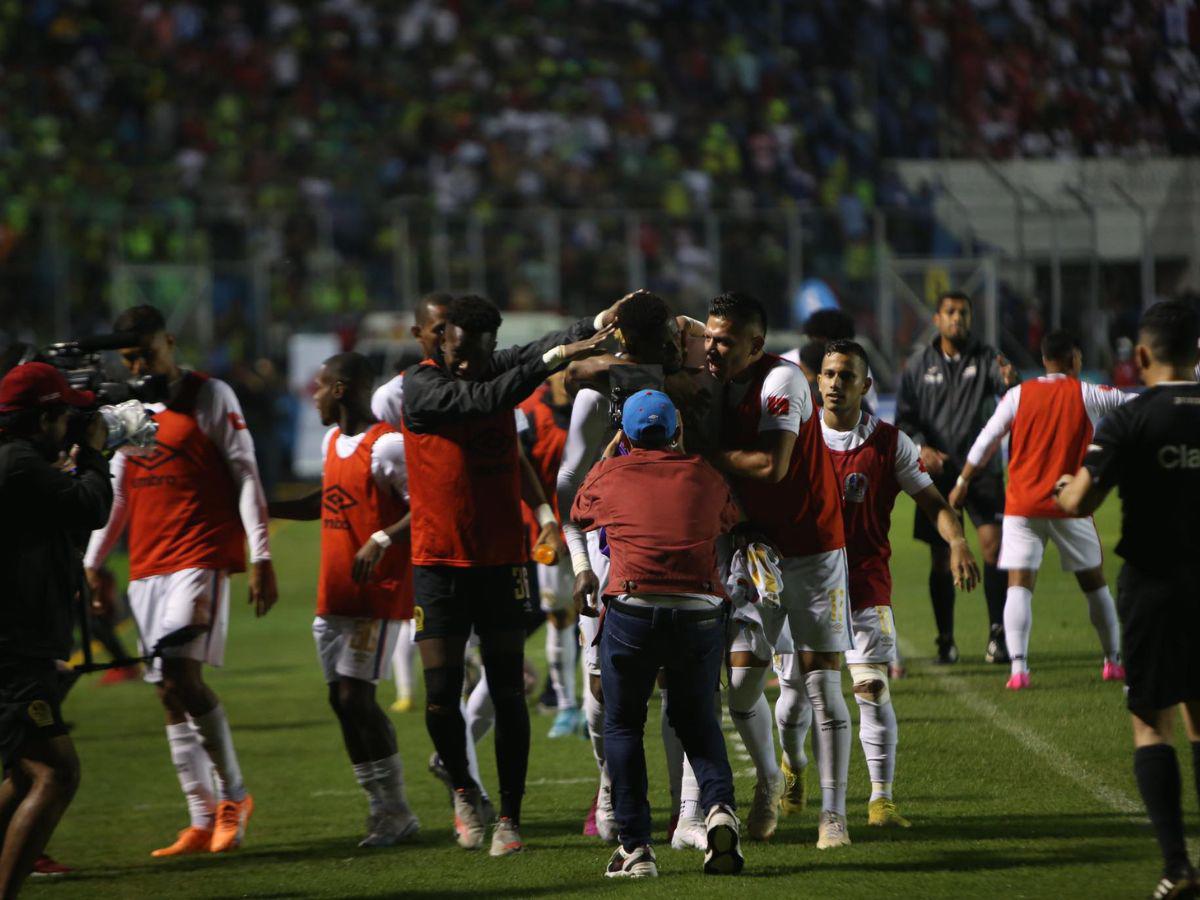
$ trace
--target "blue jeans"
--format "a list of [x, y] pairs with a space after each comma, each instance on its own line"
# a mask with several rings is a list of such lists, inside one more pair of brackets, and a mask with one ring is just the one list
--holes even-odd
[[614, 810], [621, 843], [627, 851], [651, 841], [651, 820], [643, 739], [648, 701], [660, 668], [664, 671], [668, 695], [667, 718], [680, 739], [698, 781], [704, 811], [717, 804], [735, 805], [732, 776], [714, 698], [725, 650], [724, 617], [700, 619], [696, 612], [657, 607], [640, 609], [645, 617], [630, 612], [618, 601], [609, 602], [600, 643], [601, 680], [605, 705], [604, 737], [607, 766], [612, 786]]

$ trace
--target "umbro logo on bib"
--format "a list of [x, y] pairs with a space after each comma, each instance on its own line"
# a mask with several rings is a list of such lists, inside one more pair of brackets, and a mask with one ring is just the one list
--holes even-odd
[[323, 505], [330, 513], [340, 514], [357, 505], [357, 501], [347, 492], [338, 485], [333, 485], [325, 490], [323, 497]]
[[144, 455], [127, 455], [126, 461], [131, 464], [147, 470], [152, 470], [176, 458], [179, 454], [178, 449], [158, 441], [152, 452]]

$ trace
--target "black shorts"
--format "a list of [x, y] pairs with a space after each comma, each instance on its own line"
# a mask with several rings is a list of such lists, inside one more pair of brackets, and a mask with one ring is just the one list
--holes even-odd
[[1122, 649], [1126, 674], [1126, 702], [1131, 712], [1149, 723], [1153, 722], [1156, 711], [1172, 707], [1181, 702], [1200, 700], [1200, 571], [1171, 573], [1165, 576], [1126, 563], [1122, 568], [1118, 581], [1117, 608], [1122, 627]]
[[529, 565], [483, 567], [414, 566], [414, 639], [418, 641], [431, 638], [466, 637], [473, 628], [478, 636], [504, 631], [525, 630], [531, 617], [541, 613]]
[[[1001, 475], [984, 472], [973, 478], [969, 484], [965, 511], [976, 528], [982, 525], [1002, 525], [1005, 506], [1005, 485]], [[935, 525], [918, 506], [915, 513], [913, 538], [934, 546], [944, 548], [948, 546], [938, 533]], [[934, 484], [944, 497], [948, 497], [959, 474], [955, 473], [934, 478]]]
[[19, 660], [0, 663], [0, 760], [5, 768], [12, 766], [31, 742], [53, 738], [68, 733], [61, 714], [61, 691], [57, 669], [53, 660]]

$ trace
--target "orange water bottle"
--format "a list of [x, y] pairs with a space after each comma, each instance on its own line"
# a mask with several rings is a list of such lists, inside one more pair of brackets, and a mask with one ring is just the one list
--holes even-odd
[[548, 566], [552, 566], [556, 564], [558, 559], [558, 554], [554, 547], [547, 543], [539, 543], [534, 548], [532, 554], [534, 561], [542, 565]]

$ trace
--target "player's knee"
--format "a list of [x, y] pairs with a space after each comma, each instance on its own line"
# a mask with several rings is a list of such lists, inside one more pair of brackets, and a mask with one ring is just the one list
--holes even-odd
[[464, 674], [462, 667], [443, 666], [425, 670], [427, 711], [436, 715], [451, 715], [458, 709]]
[[731, 671], [728, 698], [729, 709], [732, 716], [737, 717], [751, 710], [762, 694], [767, 670], [765, 667], [732, 667]]
[[883, 664], [858, 664], [849, 666], [853, 680], [853, 688], [856, 700], [877, 705], [884, 705], [890, 701], [890, 691], [887, 666]]
[[601, 679], [597, 676], [593, 675], [589, 677], [589, 690], [592, 696], [598, 703], [603, 704], [604, 699]]
[[502, 653], [489, 656], [484, 663], [487, 672], [489, 693], [495, 706], [499, 707], [516, 703], [524, 704], [525, 690], [524, 667], [523, 655]]

